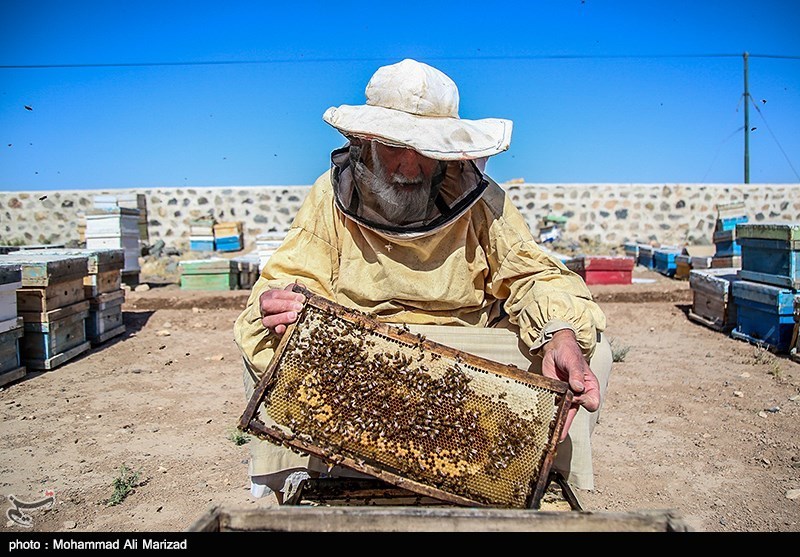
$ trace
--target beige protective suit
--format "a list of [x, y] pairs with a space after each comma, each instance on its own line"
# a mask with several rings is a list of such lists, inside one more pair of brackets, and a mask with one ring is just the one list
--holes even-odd
[[[607, 321], [582, 279], [537, 245], [525, 220], [504, 190], [491, 180], [480, 198], [454, 221], [430, 234], [412, 239], [393, 238], [363, 226], [343, 213], [335, 203], [331, 172], [327, 172], [316, 180], [287, 234], [284, 242], [270, 257], [253, 289], [246, 307], [234, 324], [235, 339], [244, 358], [246, 396], [271, 362], [278, 339], [263, 328], [258, 297], [270, 288], [283, 288], [296, 280], [312, 291], [337, 303], [376, 315], [381, 321], [422, 325], [440, 325], [486, 328], [505, 318], [535, 361], [538, 349], [549, 340], [555, 331], [571, 327], [587, 360], [591, 361]], [[572, 443], [570, 461], [560, 466], [574, 487], [592, 489], [591, 448], [587, 441], [596, 417], [582, 409], [569, 434], [582, 419], [587, 422], [582, 442]], [[286, 469], [308, 467], [308, 460], [280, 446], [253, 440], [250, 476], [263, 475]], [[605, 351], [602, 374], [595, 369], [604, 392], [611, 363], [610, 350]], [[457, 173], [446, 179], [459, 180]]]

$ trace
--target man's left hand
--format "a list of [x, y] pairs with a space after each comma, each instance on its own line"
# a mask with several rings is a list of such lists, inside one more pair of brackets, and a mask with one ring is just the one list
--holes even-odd
[[589, 412], [597, 411], [600, 404], [600, 391], [598, 379], [590, 368], [584, 357], [573, 331], [568, 329], [564, 329], [554, 333], [552, 339], [543, 346], [543, 357], [542, 372], [544, 376], [563, 381], [568, 383], [575, 396], [569, 409], [559, 442], [566, 438], [570, 426], [581, 405]]

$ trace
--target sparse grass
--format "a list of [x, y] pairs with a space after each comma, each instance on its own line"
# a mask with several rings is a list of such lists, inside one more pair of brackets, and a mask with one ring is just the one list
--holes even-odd
[[112, 482], [113, 492], [107, 502], [107, 506], [114, 506], [120, 504], [129, 494], [133, 492], [134, 488], [144, 484], [141, 480], [141, 472], [130, 469], [127, 465], [124, 464], [119, 468], [118, 475]]
[[228, 437], [232, 442], [238, 446], [244, 445], [250, 441], [250, 437], [245, 433], [238, 429], [233, 429], [230, 433]]
[[615, 339], [611, 339], [610, 341], [612, 353], [612, 362], [623, 362], [627, 355], [630, 350], [630, 346], [624, 346], [616, 345]]
[[783, 378], [783, 368], [779, 359], [763, 344], [757, 344], [753, 346], [752, 359], [754, 364], [765, 366], [767, 369], [767, 373], [779, 380]]

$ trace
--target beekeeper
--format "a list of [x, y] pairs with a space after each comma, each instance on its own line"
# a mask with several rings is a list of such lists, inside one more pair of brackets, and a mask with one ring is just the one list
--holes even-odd
[[[289, 290], [296, 281], [317, 294], [387, 322], [481, 329], [490, 347], [519, 351], [544, 375], [568, 382], [575, 395], [554, 465], [577, 489], [594, 489], [590, 437], [602, 403], [612, 360], [610, 347], [602, 334], [607, 321], [581, 278], [535, 242], [528, 225], [509, 195], [483, 171], [488, 158], [509, 149], [513, 122], [503, 119], [460, 119], [458, 86], [442, 71], [409, 58], [377, 69], [366, 87], [366, 105], [330, 107], [322, 118], [345, 136], [347, 144], [331, 153], [329, 169], [317, 179], [298, 211], [282, 245], [270, 256], [253, 288], [246, 307], [234, 324], [235, 339], [243, 355], [245, 388], [247, 399], [272, 358], [280, 337], [301, 311], [304, 296]], [[306, 476], [331, 472], [324, 463], [266, 441], [252, 440], [249, 472], [254, 496], [275, 492], [279, 501]], [[491, 341], [496, 325], [514, 333], [515, 342]], [[477, 344], [462, 349], [475, 354]]]

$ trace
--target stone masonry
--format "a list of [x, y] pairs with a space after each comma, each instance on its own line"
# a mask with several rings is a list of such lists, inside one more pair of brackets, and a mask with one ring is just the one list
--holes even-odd
[[[750, 222], [800, 222], [800, 184], [555, 184], [507, 183], [501, 185], [525, 217], [535, 234], [542, 218], [551, 213], [567, 217], [564, 237], [570, 240], [620, 246], [627, 242], [648, 242], [656, 245], [711, 244], [716, 216], [716, 205], [744, 201]], [[76, 245], [80, 237], [79, 226], [86, 211], [92, 208], [94, 195], [145, 194], [149, 242], [162, 241], [183, 251], [189, 248], [189, 222], [199, 217], [212, 216], [219, 222], [239, 221], [243, 223], [245, 253], [255, 249], [255, 238], [262, 233], [287, 231], [310, 186], [264, 186], [260, 187], [169, 188], [125, 190], [93, 190], [0, 192], [0, 245], [41, 244], [59, 244]]]

